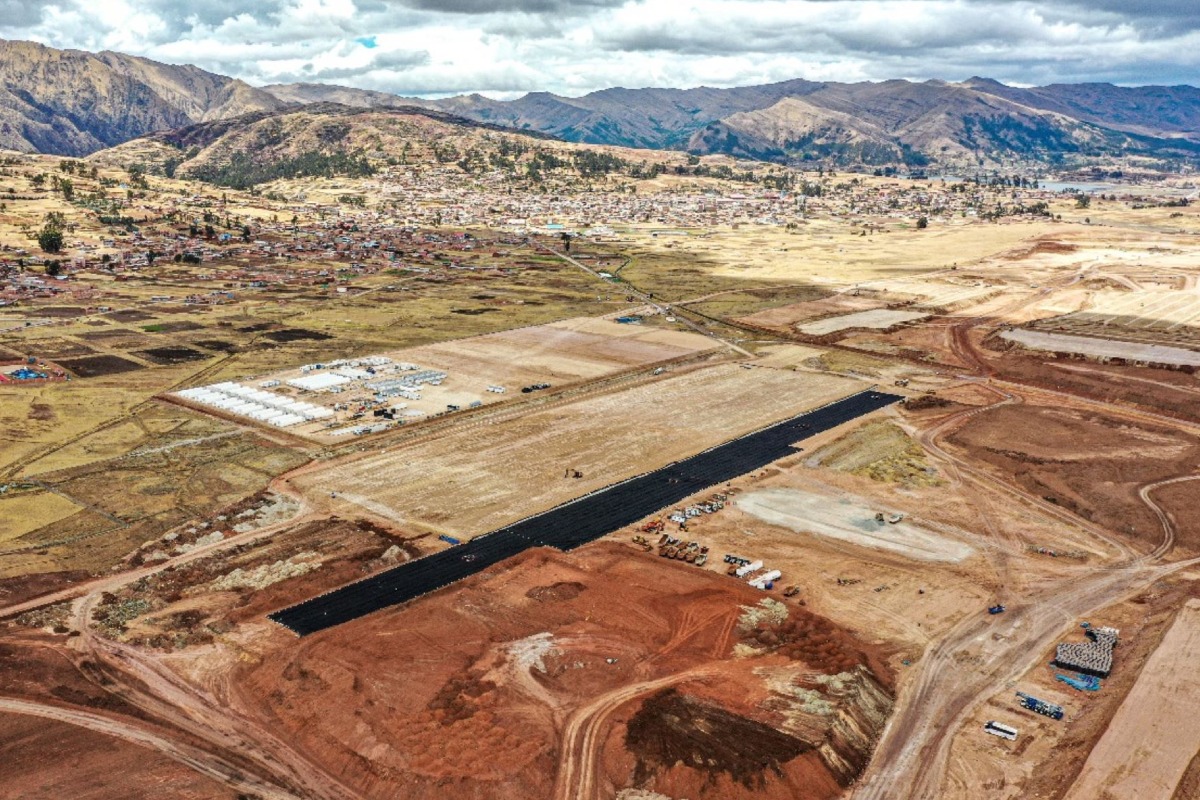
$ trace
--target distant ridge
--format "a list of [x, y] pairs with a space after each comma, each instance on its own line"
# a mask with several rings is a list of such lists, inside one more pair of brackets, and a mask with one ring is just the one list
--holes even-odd
[[1190, 159], [1200, 154], [1200, 90], [1190, 86], [1125, 88], [1106, 84], [1055, 85], [1024, 90], [981, 77], [959, 83], [894, 81], [852, 83], [794, 81], [730, 89], [607, 89], [572, 99], [538, 91], [507, 102], [471, 95], [431, 101], [327, 85], [297, 84], [264, 87], [277, 98], [295, 103], [328, 100], [368, 108], [414, 105], [519, 129], [545, 132], [568, 141], [656, 149], [683, 149], [702, 154], [720, 153], [776, 161], [817, 160], [843, 164], [945, 164], [983, 166], [1026, 160], [1053, 163], [1068, 155], [1083, 158], [1141, 155], [1151, 158]]
[[209, 73], [192, 66], [170, 66], [145, 59], [109, 52], [95, 54], [73, 50], [56, 50], [32, 42], [0, 41], [0, 149], [81, 156], [137, 138], [151, 132], [179, 128], [196, 122], [237, 116], [248, 112], [277, 110], [286, 104], [271, 94], [234, 79]]
[[122, 54], [56, 50], [28, 42], [0, 41], [0, 149], [82, 156], [155, 133], [254, 114], [271, 114], [313, 104], [333, 104], [361, 109], [421, 110], [581, 143], [723, 154], [783, 162], [816, 162], [841, 165], [877, 165], [998, 167], [1019, 162], [1054, 164], [1134, 157], [1173, 164], [1200, 158], [1200, 89], [1188, 86], [1119, 87], [1108, 84], [1064, 84], [1018, 89], [981, 76], [961, 82], [893, 80], [875, 83], [814, 82], [800, 79], [740, 88], [611, 88], [572, 98], [539, 91], [505, 102], [475, 94], [431, 100], [323, 84], [286, 84], [259, 88], [190, 66], [172, 66]]

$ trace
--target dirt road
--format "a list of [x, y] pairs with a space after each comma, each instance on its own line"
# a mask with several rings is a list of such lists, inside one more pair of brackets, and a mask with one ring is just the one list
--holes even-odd
[[559, 766], [554, 795], [555, 800], [591, 800], [599, 796], [600, 788], [597, 784], [597, 763], [603, 744], [603, 734], [612, 715], [623, 705], [640, 696], [684, 682], [701, 678], [708, 674], [704, 667], [625, 686], [604, 694], [574, 712], [568, 719], [562, 737]]
[[[997, 402], [951, 415], [919, 435], [922, 445], [933, 457], [953, 465], [955, 472], [988, 491], [1031, 506], [1059, 522], [1087, 532], [1119, 554], [1116, 562], [1094, 568], [1091, 574], [1026, 591], [1009, 599], [1010, 610], [1001, 617], [992, 617], [982, 610], [956, 625], [919, 663], [917, 676], [902, 691], [894, 714], [853, 797], [857, 800], [883, 800], [899, 797], [912, 799], [938, 798], [952, 740], [966, 717], [1001, 685], [1024, 674], [1080, 617], [1125, 598], [1170, 573], [1200, 562], [1200, 558], [1158, 567], [1154, 565], [1175, 546], [1174, 523], [1150, 496], [1159, 487], [1196, 479], [1200, 476], [1183, 476], [1142, 487], [1140, 496], [1159, 518], [1165, 536], [1150, 553], [1138, 555], [1108, 532], [1030, 494], [998, 477], [965, 462], [940, 446], [940, 439], [976, 415], [1047, 392], [1041, 389], [983, 378], [977, 384], [997, 394]], [[956, 354], [987, 373], [987, 366], [969, 339], [970, 321], [954, 330]], [[1097, 407], [1123, 418], [1145, 418], [1191, 428], [1174, 420], [1063, 394], [1073, 404]]]
[[0, 698], [0, 712], [28, 715], [70, 724], [156, 751], [198, 772], [244, 792], [269, 800], [296, 800], [299, 796], [262, 781], [208, 751], [180, 743], [139, 726], [113, 719], [97, 713], [14, 698]]
[[[186, 679], [169, 667], [169, 655], [116, 642], [94, 633], [89, 623], [103, 593], [96, 590], [75, 602], [70, 625], [80, 634], [70, 640], [70, 647], [91, 662], [93, 669], [103, 674], [106, 689], [142, 710], [154, 722], [177, 729], [205, 745], [204, 750], [237, 765], [240, 775], [253, 776], [256, 781], [272, 788], [274, 796], [336, 800], [353, 800], [357, 795], [314, 764], [264, 726], [231, 706], [224, 673], [208, 686]], [[171, 757], [179, 743], [166, 739], [161, 751]], [[159, 744], [160, 736], [148, 744]]]
[[1078, 618], [1138, 592], [1168, 574], [1200, 563], [1200, 558], [1165, 566], [1133, 568], [1121, 571], [1107, 571], [1031, 594], [1001, 617], [991, 617], [982, 610], [959, 624], [921, 660], [918, 677], [903, 690], [895, 715], [889, 723], [868, 770], [853, 795], [856, 800], [876, 800], [938, 798], [952, 738], [964, 719], [996, 689], [1034, 666], [1052, 644], [1074, 626]]

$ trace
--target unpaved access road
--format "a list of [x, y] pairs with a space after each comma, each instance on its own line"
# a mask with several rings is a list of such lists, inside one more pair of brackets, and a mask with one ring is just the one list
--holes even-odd
[[294, 800], [297, 795], [281, 791], [273, 785], [259, 780], [212, 753], [178, 742], [142, 727], [111, 718], [102, 714], [14, 698], [0, 698], [0, 711], [37, 717], [62, 722], [135, 744], [156, 751], [198, 772], [244, 792], [270, 800]]
[[602, 745], [601, 734], [607, 730], [607, 721], [620, 707], [638, 697], [670, 686], [704, 677], [706, 669], [699, 668], [653, 680], [624, 686], [604, 694], [574, 712], [568, 720], [562, 738], [560, 761], [554, 796], [555, 800], [591, 800], [598, 795], [599, 788], [596, 784], [597, 760]]
[[984, 610], [963, 620], [917, 664], [918, 676], [903, 689], [897, 711], [886, 728], [870, 766], [853, 795], [854, 800], [935, 800], [939, 795], [951, 742], [963, 719], [1006, 681], [1017, 679], [1040, 660], [1052, 644], [1072, 627], [1077, 619], [1129, 596], [1171, 573], [1200, 563], [1200, 558], [1164, 566], [1105, 571], [1029, 595], [1000, 617], [990, 617]]

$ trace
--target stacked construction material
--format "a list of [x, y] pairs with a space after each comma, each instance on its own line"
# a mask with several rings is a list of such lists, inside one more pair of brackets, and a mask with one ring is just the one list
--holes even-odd
[[1111, 672], [1113, 659], [1113, 651], [1118, 642], [1119, 630], [1109, 627], [1089, 629], [1086, 633], [1090, 641], [1079, 643], [1060, 643], [1057, 647], [1054, 664], [1059, 667], [1102, 678], [1107, 678]]

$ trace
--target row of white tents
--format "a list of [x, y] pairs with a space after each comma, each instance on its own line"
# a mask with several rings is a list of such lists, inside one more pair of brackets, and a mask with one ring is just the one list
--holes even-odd
[[249, 387], [233, 382], [224, 382], [207, 386], [183, 390], [176, 393], [179, 397], [198, 404], [215, 408], [228, 413], [249, 418], [275, 427], [284, 428], [310, 421], [332, 417], [334, 412], [327, 408], [263, 390]]

